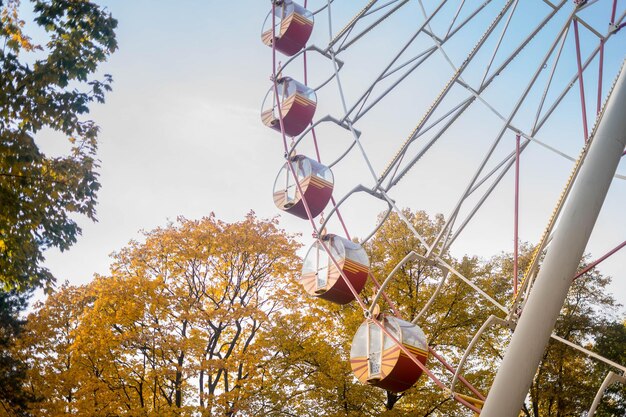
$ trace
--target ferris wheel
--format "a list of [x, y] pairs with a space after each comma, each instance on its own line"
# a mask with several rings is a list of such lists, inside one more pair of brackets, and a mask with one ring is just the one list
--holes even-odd
[[[357, 303], [364, 312], [364, 321], [354, 336], [350, 361], [355, 376], [362, 382], [398, 393], [409, 388], [424, 375], [466, 408], [489, 417], [517, 416], [536, 368], [532, 354], [539, 357], [550, 337], [612, 367], [588, 412], [593, 415], [606, 388], [614, 382], [626, 383], [626, 368], [551, 333], [554, 321], [536, 322], [537, 303], [551, 304], [557, 315], [569, 284], [561, 284], [557, 291], [546, 277], [555, 268], [572, 278], [611, 180], [626, 181], [616, 170], [625, 147], [626, 71], [624, 67], [626, 36], [626, 8], [616, 0], [532, 0], [437, 1], [373, 0], [348, 5], [330, 0], [273, 0], [260, 37], [272, 54], [271, 84], [262, 105], [261, 120], [283, 140], [275, 149], [286, 157], [274, 183], [273, 198], [276, 208], [310, 223], [315, 241], [305, 257], [300, 281], [306, 293], [338, 304]], [[502, 313], [490, 317], [470, 341], [459, 363], [451, 364], [428, 344], [418, 322], [449, 280], [459, 280]], [[494, 221], [499, 243], [514, 241], [513, 300], [504, 306], [446, 261], [444, 256], [474, 233]], [[417, 258], [442, 270], [435, 292], [415, 318], [378, 310], [378, 299], [385, 298], [393, 306], [385, 291], [399, 267]], [[520, 180], [536, 181], [540, 193], [549, 169], [538, 169], [524, 177], [520, 172], [520, 163], [559, 165], [564, 168], [554, 181], [562, 193], [541, 198], [538, 220], [544, 226], [527, 270], [518, 267], [520, 211]], [[482, 333], [495, 324], [516, 329], [488, 398], [463, 377], [464, 364]], [[373, 275], [363, 246], [383, 226], [392, 212], [400, 218], [425, 249], [411, 251], [385, 279]], [[420, 205], [446, 213], [445, 222], [434, 239], [428, 239], [403, 215], [402, 205]], [[385, 210], [376, 227], [358, 231], [365, 237], [356, 243], [351, 237], [350, 202], [358, 198], [361, 212]], [[433, 373], [426, 364], [430, 355], [450, 373], [444, 378]], [[623, 242], [575, 275], [579, 276], [626, 246]], [[359, 294], [368, 285], [375, 287], [375, 298], [367, 305]], [[528, 341], [530, 327], [541, 327], [546, 340]], [[504, 234], [498, 224], [499, 210], [513, 223]], [[579, 201], [593, 202], [589, 212], [580, 217], [575, 208]], [[500, 200], [504, 188], [515, 194], [504, 210]], [[564, 256], [559, 247], [564, 240], [579, 248]], [[521, 377], [520, 362], [528, 360], [526, 375]], [[472, 395], [460, 394], [456, 388], [461, 383]]]

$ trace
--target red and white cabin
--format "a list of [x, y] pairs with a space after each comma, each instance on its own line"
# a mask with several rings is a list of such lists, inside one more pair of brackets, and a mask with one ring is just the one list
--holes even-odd
[[300, 282], [308, 293], [323, 299], [339, 304], [346, 304], [356, 299], [341, 274], [347, 278], [357, 294], [361, 292], [365, 285], [369, 274], [369, 260], [365, 251], [361, 245], [333, 234], [328, 234], [322, 237], [324, 244], [330, 251], [339, 268], [335, 264], [326, 251], [320, 241], [316, 241], [309, 250], [305, 258]]
[[[276, 49], [285, 55], [292, 56], [304, 48], [310, 37], [313, 29], [314, 23], [313, 13], [291, 0], [275, 1], [275, 19], [272, 19], [271, 11], [266, 19], [261, 37], [263, 43], [271, 47], [274, 40]], [[275, 27], [272, 29], [272, 20], [275, 21]]]
[[[282, 77], [277, 82], [278, 98], [276, 95], [273, 86], [268, 92], [263, 103], [261, 117], [264, 124], [269, 127], [281, 133], [280, 118], [281, 114], [283, 118], [283, 124], [286, 135], [291, 137], [299, 135], [309, 126], [313, 119], [316, 108], [316, 95], [314, 90], [296, 81], [289, 77]], [[280, 102], [280, 114], [277, 108]]]
[[[373, 385], [394, 392], [402, 392], [411, 387], [423, 373], [422, 369], [389, 337], [384, 333], [378, 325], [371, 320], [366, 320], [358, 329], [353, 339], [351, 348], [350, 359], [352, 371], [361, 383]], [[379, 315], [378, 321], [382, 323], [387, 331], [391, 334], [422, 364], [426, 363], [428, 356], [428, 348], [425, 335], [419, 326], [390, 315]]]
[[[312, 217], [318, 216], [324, 209], [331, 198], [334, 184], [333, 174], [329, 168], [303, 155], [297, 155], [290, 158], [281, 169], [275, 181], [273, 196], [276, 206], [280, 209], [303, 219], [308, 219], [304, 201], [306, 201]], [[296, 177], [294, 178], [293, 171], [295, 171]]]

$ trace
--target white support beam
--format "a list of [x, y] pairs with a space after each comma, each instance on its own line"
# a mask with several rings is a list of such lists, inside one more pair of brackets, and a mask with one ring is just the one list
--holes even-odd
[[626, 71], [623, 66], [603, 113], [587, 155], [574, 186], [538, 275], [487, 398], [481, 414], [482, 417], [517, 417], [521, 409], [571, 284], [580, 260], [596, 221], [626, 144]]

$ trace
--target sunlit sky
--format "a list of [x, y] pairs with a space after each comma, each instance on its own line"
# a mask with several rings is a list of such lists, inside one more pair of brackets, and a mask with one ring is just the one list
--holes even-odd
[[[114, 84], [105, 104], [93, 106], [90, 117], [101, 126], [99, 157], [101, 161], [97, 224], [78, 217], [84, 233], [68, 252], [46, 251], [47, 265], [60, 282], [86, 283], [96, 274], [107, 274], [111, 253], [120, 249], [131, 239], [141, 239], [140, 230], [150, 230], [178, 217], [197, 218], [213, 213], [225, 221], [239, 221], [251, 209], [264, 219], [280, 214], [272, 202], [272, 184], [284, 160], [280, 135], [262, 125], [259, 115], [262, 100], [271, 85], [272, 51], [260, 42], [261, 26], [271, 6], [270, 1], [243, 1], [187, 0], [178, 2], [155, 0], [99, 0], [118, 20], [119, 49], [100, 70], [113, 75]], [[451, 129], [447, 144], [433, 147], [390, 194], [401, 207], [448, 214], [502, 123], [482, 105], [462, 115], [459, 126]], [[357, 123], [363, 146], [377, 174], [381, 172], [453, 72], [441, 54], [437, 54]], [[340, 74], [349, 108], [423, 19], [417, 2], [411, 2], [339, 56], [346, 63]], [[531, 145], [522, 157], [520, 239], [536, 244], [573, 163], [539, 146]], [[510, 173], [452, 248], [452, 254], [490, 256], [513, 249], [513, 178]], [[507, 116], [519, 94], [515, 87], [526, 85], [534, 68], [524, 64], [540, 56], [571, 8], [569, 4], [559, 20], [547, 28], [552, 31], [519, 57], [509, 74], [485, 93], [485, 97]], [[588, 247], [594, 259], [626, 239], [626, 219], [623, 215], [626, 181], [615, 180]], [[575, 157], [583, 140], [577, 86], [567, 95], [562, 111], [557, 112], [538, 137]], [[373, 227], [377, 215], [386, 206], [360, 194], [347, 203], [342, 211], [353, 236], [366, 236]], [[334, 169], [337, 198], [357, 184], [374, 185], [362, 156], [356, 149]], [[323, 160], [332, 160], [353, 140], [348, 131], [326, 124], [317, 131]], [[625, 252], [606, 261], [600, 270], [615, 277], [611, 292], [626, 305]], [[343, 114], [335, 79], [318, 92], [319, 107], [316, 116]], [[606, 51], [605, 94], [623, 59], [624, 33], [619, 33]], [[331, 18], [335, 34], [367, 1], [336, 0]], [[457, 66], [482, 33], [469, 27], [468, 34], [446, 47]], [[575, 55], [571, 35], [564, 46], [563, 63], [555, 74], [563, 86], [576, 69]], [[332, 62], [310, 53], [309, 60], [311, 85], [333, 74]], [[301, 242], [308, 247], [312, 242], [310, 225], [284, 213], [280, 224], [290, 232], [302, 233]], [[319, 13], [311, 42], [324, 47], [328, 42], [328, 15]], [[45, 132], [37, 138], [43, 150], [51, 154], [63, 152], [58, 136]], [[513, 120], [526, 130], [536, 114], [536, 99]], [[587, 76], [590, 127], [595, 113], [595, 76]], [[495, 0], [475, 26], [484, 28], [504, 2]], [[520, 12], [545, 15], [547, 8], [538, 0]], [[513, 20], [510, 44], [518, 42], [523, 21]], [[513, 150], [514, 134], [506, 133], [500, 155]], [[583, 53], [591, 51], [593, 37], [581, 30]], [[493, 43], [476, 57], [484, 70]], [[289, 76], [302, 77], [301, 64], [291, 64]], [[600, 0], [594, 9], [609, 12], [611, 1]], [[481, 70], [469, 70], [466, 76], [469, 83]], [[310, 1], [311, 9], [319, 8], [325, 1]], [[464, 97], [464, 91], [458, 87], [451, 96]], [[423, 38], [420, 45], [433, 45], [429, 38]], [[539, 98], [545, 82], [533, 93]], [[606, 17], [589, 15], [591, 22]], [[313, 149], [305, 142], [302, 153]], [[623, 162], [618, 171], [626, 172]]]

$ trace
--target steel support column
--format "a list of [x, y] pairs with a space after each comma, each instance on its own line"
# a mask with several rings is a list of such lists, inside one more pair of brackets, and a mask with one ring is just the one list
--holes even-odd
[[585, 248], [626, 144], [626, 70], [623, 66], [600, 121], [594, 138], [563, 213], [538, 275], [487, 398], [481, 413], [482, 417], [514, 417], [518, 416], [546, 347]]

